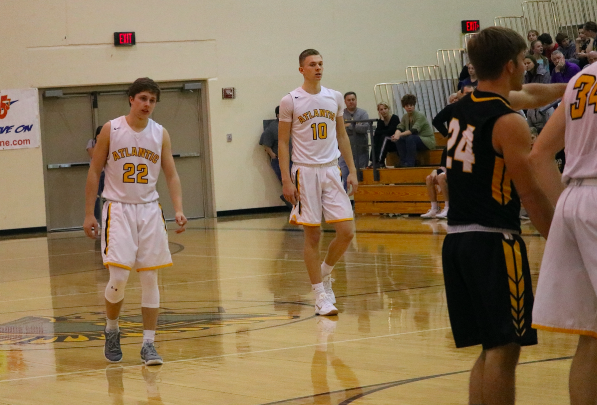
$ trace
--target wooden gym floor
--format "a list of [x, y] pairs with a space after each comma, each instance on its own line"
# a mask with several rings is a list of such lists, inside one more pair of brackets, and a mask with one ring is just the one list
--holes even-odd
[[[437, 404], [467, 404], [468, 372], [481, 348], [454, 349], [447, 312], [441, 267], [441, 247], [445, 232], [445, 221], [398, 217], [358, 216], [356, 239], [334, 272], [339, 317], [314, 317], [311, 291], [302, 259], [302, 230], [288, 225], [285, 214], [192, 221], [187, 232], [179, 235], [169, 232], [175, 266], [160, 271], [161, 315], [156, 347], [165, 360], [164, 366], [147, 368], [140, 365], [140, 288], [137, 275], [130, 276], [121, 323], [124, 360], [117, 365], [108, 365], [103, 357], [103, 291], [109, 275], [102, 266], [99, 245], [78, 232], [0, 241], [0, 404]], [[577, 340], [574, 336], [539, 332], [540, 345], [523, 349], [517, 379], [519, 404], [567, 404], [568, 370]], [[535, 284], [545, 242], [530, 225], [523, 226]], [[322, 246], [327, 246], [334, 233], [326, 226]]]

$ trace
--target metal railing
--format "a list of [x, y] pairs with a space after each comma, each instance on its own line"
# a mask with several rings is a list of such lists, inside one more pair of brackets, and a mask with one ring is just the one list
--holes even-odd
[[395, 87], [400, 84], [405, 82], [400, 82], [398, 83], [379, 83], [374, 86], [374, 94], [376, 106], [381, 102], [388, 104], [391, 113], [394, 114], [399, 115], [400, 99], [395, 97]]
[[519, 33], [522, 37], [526, 39], [528, 31], [529, 31], [527, 19], [523, 16], [505, 16], [501, 17], [494, 17], [494, 26], [498, 26], [502, 27], [509, 28]]
[[373, 140], [375, 127], [372, 125], [378, 121], [375, 119], [369, 119], [365, 120], [346, 120], [345, 123], [350, 124], [352, 129], [352, 133], [356, 135], [356, 124], [368, 124], [367, 133], [367, 145], [360, 146], [351, 144], [351, 149], [355, 166], [357, 170], [357, 177], [359, 182], [363, 181], [362, 167], [359, 167], [357, 154], [366, 152], [368, 156], [372, 157], [372, 164], [374, 181], [378, 181], [380, 180], [376, 156], [375, 144]]
[[465, 53], [464, 49], [441, 49], [437, 51], [437, 64], [439, 67], [442, 75], [450, 84], [450, 93], [455, 92], [458, 90], [459, 75], [463, 67], [466, 63]]
[[552, 1], [538, 0], [533, 0], [531, 1], [525, 1], [522, 3], [523, 17], [526, 18], [529, 29], [537, 30], [540, 34], [545, 33], [549, 33], [554, 39], [557, 34], [560, 26], [557, 18], [555, 5]]
[[597, 0], [554, 0], [555, 15], [557, 19], [559, 27], [559, 31], [567, 34], [572, 42], [578, 36], [578, 26], [583, 24], [589, 21], [593, 21], [597, 20]]
[[425, 115], [431, 124], [433, 117], [447, 105], [449, 96], [452, 92], [452, 80], [443, 76], [440, 66], [434, 65], [426, 66], [410, 66], [406, 68], [406, 74], [408, 87], [408, 91], [417, 97], [417, 109]]

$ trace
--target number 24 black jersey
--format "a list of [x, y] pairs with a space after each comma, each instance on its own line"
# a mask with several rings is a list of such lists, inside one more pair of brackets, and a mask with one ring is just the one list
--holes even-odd
[[503, 157], [494, 150], [492, 142], [492, 133], [496, 120], [505, 114], [516, 113], [506, 99], [497, 94], [476, 90], [471, 94], [466, 96], [455, 104], [453, 110], [453, 117], [449, 125], [449, 137], [446, 163], [450, 202], [450, 208], [448, 212], [448, 225], [462, 225], [477, 224], [487, 227], [520, 231], [520, 200], [513, 183], [506, 170]]

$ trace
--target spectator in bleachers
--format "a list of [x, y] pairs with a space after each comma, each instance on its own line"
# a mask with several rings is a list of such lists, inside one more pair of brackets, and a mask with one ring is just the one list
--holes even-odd
[[530, 55], [526, 55], [524, 61], [526, 71], [524, 79], [524, 84], [533, 83], [538, 83], [547, 84], [551, 83], [551, 77], [548, 73], [543, 66], [538, 64], [534, 56]]
[[584, 24], [584, 34], [587, 38], [591, 40], [591, 44], [587, 49], [588, 51], [593, 50], [597, 50], [595, 42], [597, 39], [597, 23], [593, 22], [594, 21], [590, 21]]
[[478, 81], [474, 67], [470, 62], [467, 66], [468, 71], [469, 75], [468, 77], [458, 83], [458, 90], [460, 91], [463, 87], [467, 85], [471, 85], [475, 87], [477, 86]]
[[[280, 183], [282, 183], [281, 173], [277, 154], [278, 152], [278, 136], [279, 114], [279, 105], [275, 109], [276, 120], [272, 121], [266, 128], [262, 134], [259, 142], [264, 148], [270, 159], [270, 164]], [[280, 198], [288, 208], [292, 208], [292, 204], [285, 199], [283, 193]], [[291, 157], [292, 155], [292, 148], [291, 141], [289, 141], [289, 151]], [[289, 165], [292, 166], [292, 160]]]
[[[449, 207], [449, 195], [446, 174], [446, 167], [447, 149], [444, 148], [441, 159], [440, 167], [434, 170], [426, 178], [426, 185], [431, 207], [427, 213], [421, 215], [422, 218], [447, 218]], [[453, 117], [453, 104], [459, 100], [458, 98], [453, 98], [448, 106], [441, 110], [432, 120], [432, 124], [444, 138], [449, 136], [448, 126]], [[444, 197], [444, 208], [440, 211], [437, 199], [437, 187], [439, 187]], [[463, 96], [473, 92], [475, 87], [468, 85], [462, 88]]]
[[577, 50], [577, 57], [579, 60], [579, 65], [581, 68], [587, 65], [588, 61], [587, 56], [589, 52], [593, 50], [594, 46], [593, 39], [589, 38], [585, 35], [584, 29], [584, 25], [578, 26], [579, 37], [575, 39], [575, 43]]
[[576, 47], [574, 43], [570, 40], [567, 34], [559, 32], [556, 36], [556, 41], [559, 46], [558, 48], [563, 54], [566, 60], [568, 60], [573, 63], [578, 64], [578, 60], [576, 57]]
[[587, 65], [582, 68], [585, 69], [592, 64], [596, 62], [597, 62], [597, 51], [590, 51], [587, 55], [588, 63]]
[[415, 110], [417, 99], [413, 94], [407, 94], [401, 99], [401, 103], [406, 112], [402, 118], [392, 139], [396, 142], [396, 146], [400, 159], [400, 167], [415, 167], [416, 151], [435, 149], [435, 138], [433, 129], [424, 114]]
[[[558, 49], [559, 45], [558, 44], [553, 42], [551, 35], [547, 33], [542, 33], [538, 38], [539, 41], [541, 41], [543, 48], [543, 54], [548, 60], [551, 64], [551, 56], [554, 51]], [[553, 66], [554, 65], [550, 64], [550, 71], [552, 70]]]
[[573, 76], [577, 74], [580, 70], [579, 66], [575, 64], [565, 60], [564, 56], [561, 51], [555, 50], [552, 54], [552, 60], [554, 65], [554, 69], [551, 75], [551, 83], [568, 83]]
[[535, 58], [538, 65], [542, 65], [548, 73], [550, 73], [549, 66], [549, 61], [543, 54], [543, 46], [541, 42], [542, 41], [536, 40], [531, 43], [531, 53]]
[[553, 113], [555, 109], [551, 106], [546, 106], [546, 107], [534, 109], [527, 109], [526, 116], [527, 122], [530, 128], [536, 128], [537, 134], [541, 134], [540, 133]]
[[536, 30], [529, 30], [527, 34], [527, 38], [529, 42], [530, 43], [531, 43], [537, 40], [539, 35], [539, 32]]
[[371, 156], [371, 161], [376, 161], [378, 167], [385, 167], [385, 161], [387, 153], [391, 151], [397, 152], [396, 146], [394, 142], [388, 142], [391, 140], [391, 136], [395, 133], [400, 120], [398, 116], [390, 113], [390, 110], [388, 104], [384, 102], [379, 102], [377, 108], [379, 118], [377, 121], [374, 137], [374, 146], [375, 156]]
[[[354, 126], [348, 122], [345, 124], [352, 150], [355, 166], [357, 169], [362, 168], [367, 168], [369, 159], [368, 142], [367, 132], [369, 127], [368, 123], [361, 123]], [[343, 117], [345, 121], [358, 120], [365, 120], [369, 119], [368, 113], [363, 109], [357, 107], [357, 97], [355, 92], [350, 91], [344, 95], [344, 99], [346, 107], [344, 110]]]

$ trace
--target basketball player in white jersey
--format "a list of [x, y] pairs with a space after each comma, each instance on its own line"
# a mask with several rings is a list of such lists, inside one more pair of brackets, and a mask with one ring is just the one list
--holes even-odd
[[176, 222], [180, 227], [176, 232], [184, 232], [187, 221], [183, 213], [181, 186], [172, 155], [170, 137], [167, 130], [150, 118], [160, 94], [160, 87], [150, 78], [139, 78], [128, 89], [130, 112], [105, 124], [98, 137], [86, 184], [86, 213], [84, 228], [86, 235], [92, 238], [98, 237], [99, 227], [93, 213], [95, 196], [101, 171], [105, 170], [105, 187], [102, 195], [105, 200], [102, 217], [102, 256], [104, 265], [109, 268], [110, 278], [105, 291], [107, 322], [105, 330], [105, 358], [111, 362], [119, 362], [122, 358], [118, 320], [124, 297], [124, 290], [131, 270], [136, 269], [139, 273], [142, 291], [143, 345], [141, 351], [142, 361], [147, 365], [158, 365], [163, 363], [154, 346], [155, 334], [159, 309], [159, 296], [157, 269], [172, 265], [164, 217], [157, 198], [156, 183], [161, 169], [163, 169], [175, 211]]
[[[597, 64], [593, 64], [573, 77], [569, 82], [562, 102], [546, 125], [534, 146], [531, 154], [538, 179], [556, 209], [545, 248], [537, 289], [533, 314], [533, 326], [539, 329], [580, 335], [577, 350], [571, 365], [569, 387], [572, 405], [597, 403], [597, 173]], [[553, 156], [565, 147], [566, 163], [562, 176], [558, 170]]]
[[[346, 250], [354, 235], [353, 213], [349, 198], [343, 187], [338, 159], [342, 154], [349, 168], [347, 183], [351, 195], [356, 191], [358, 183], [350, 145], [343, 118], [343, 97], [341, 93], [324, 87], [320, 84], [323, 71], [323, 61], [319, 52], [308, 48], [299, 55], [299, 71], [304, 77], [304, 84], [291, 92], [282, 99], [280, 104], [278, 153], [282, 175], [284, 197], [294, 205], [289, 219], [291, 224], [303, 225], [305, 238], [304, 259], [316, 298], [315, 311], [316, 315], [336, 315], [339, 310], [333, 305], [336, 301], [332, 288], [331, 272], [334, 266]], [[322, 213], [327, 223], [334, 223], [336, 235], [330, 244], [324, 262], [320, 262], [319, 247]], [[293, 145], [292, 174], [289, 169], [289, 141], [291, 135]]]

